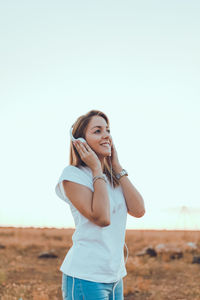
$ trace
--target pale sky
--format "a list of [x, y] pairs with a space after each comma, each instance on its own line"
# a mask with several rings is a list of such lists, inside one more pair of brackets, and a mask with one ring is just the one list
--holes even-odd
[[[55, 195], [55, 186], [62, 171], [68, 165], [69, 155], [69, 130], [76, 118], [92, 109], [100, 109], [108, 115], [111, 125], [111, 133], [117, 149], [120, 163], [129, 172], [129, 178], [144, 198], [146, 213], [141, 219], [128, 216], [127, 229], [171, 229], [175, 228], [200, 229], [200, 141], [199, 137], [200, 121], [200, 32], [200, 1], [132, 1], [53, 1], [5, 1], [0, 8], [1, 37], [0, 58], [0, 76], [1, 80], [0, 97], [0, 131], [1, 136], [0, 159], [1, 188], [0, 193], [0, 226], [74, 227], [74, 222], [68, 205]], [[180, 214], [182, 206], [188, 207]]]

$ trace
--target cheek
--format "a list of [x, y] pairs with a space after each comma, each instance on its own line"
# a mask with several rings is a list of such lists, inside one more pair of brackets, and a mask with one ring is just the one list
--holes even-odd
[[97, 142], [95, 138], [93, 136], [92, 139], [89, 135], [87, 138], [87, 142], [89, 146], [93, 149], [94, 148], [96, 148]]
[[95, 145], [98, 141], [99, 140], [98, 137], [99, 136], [91, 135], [90, 134], [85, 136], [87, 141], [89, 145], [92, 144], [90, 145]]
[[94, 139], [89, 139], [87, 140], [88, 144], [93, 151], [98, 152], [100, 151], [101, 146], [99, 144], [99, 139], [97, 138], [92, 138]]

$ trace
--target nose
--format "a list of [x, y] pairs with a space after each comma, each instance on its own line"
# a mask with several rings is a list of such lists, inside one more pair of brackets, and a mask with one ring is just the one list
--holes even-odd
[[105, 132], [104, 130], [103, 137], [105, 139], [109, 139], [110, 137], [110, 133], [106, 130]]

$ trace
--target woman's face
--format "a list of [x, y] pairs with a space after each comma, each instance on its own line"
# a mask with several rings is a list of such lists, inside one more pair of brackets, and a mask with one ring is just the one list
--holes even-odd
[[110, 134], [110, 130], [104, 118], [100, 116], [93, 116], [90, 121], [87, 127], [86, 133], [85, 134], [85, 138], [88, 144], [97, 155], [97, 156], [102, 157], [106, 157], [111, 155], [111, 147], [112, 139]]

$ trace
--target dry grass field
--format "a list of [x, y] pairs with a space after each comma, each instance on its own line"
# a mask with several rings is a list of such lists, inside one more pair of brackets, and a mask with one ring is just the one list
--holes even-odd
[[[126, 230], [126, 241], [129, 251], [129, 257], [126, 265], [128, 274], [124, 279], [124, 299], [131, 300], [200, 300], [200, 264], [196, 263], [192, 263], [194, 255], [200, 255], [200, 235], [199, 231], [182, 231]], [[71, 239], [74, 229], [36, 228], [24, 228], [0, 227], [0, 300], [62, 300], [61, 289], [61, 273], [59, 268], [67, 252], [73, 243]], [[137, 256], [138, 252], [150, 245], [152, 248], [161, 243], [167, 244], [181, 249], [183, 255], [180, 257], [172, 256], [172, 251], [161, 252], [156, 256], [151, 256], [148, 254]], [[57, 258], [37, 258], [41, 253], [52, 250], [57, 256]], [[188, 246], [187, 242], [194, 242], [197, 246], [196, 250]], [[126, 248], [123, 249], [126, 257]]]

